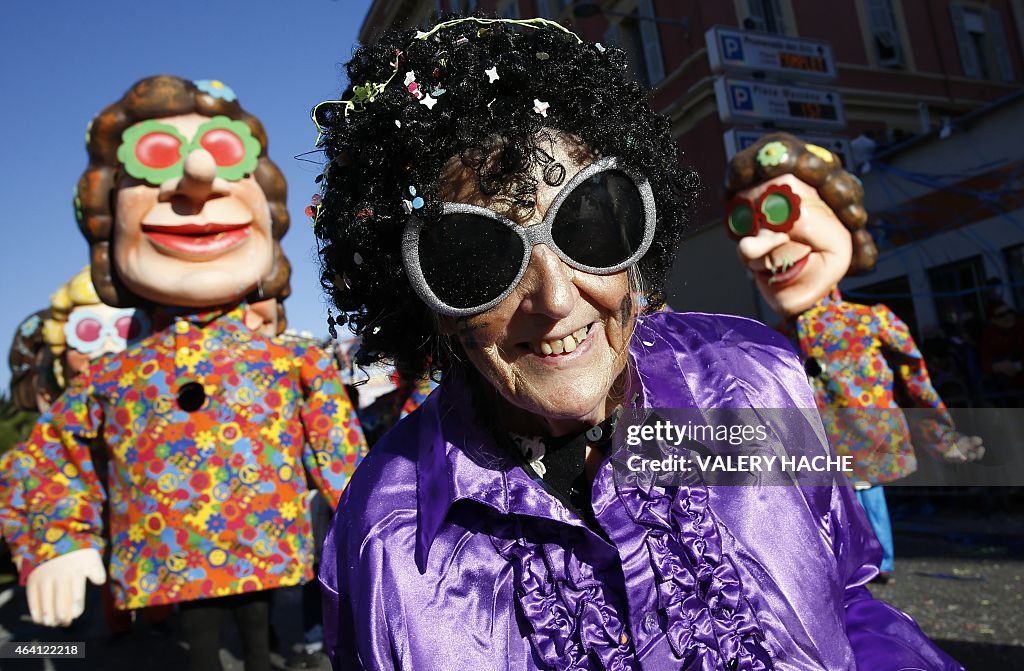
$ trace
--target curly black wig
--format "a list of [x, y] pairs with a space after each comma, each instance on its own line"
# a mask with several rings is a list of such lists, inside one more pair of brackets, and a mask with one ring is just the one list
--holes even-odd
[[[668, 120], [652, 112], [645, 89], [626, 74], [627, 58], [622, 50], [582, 42], [572, 33], [548, 21], [515, 22], [473, 19], [448, 22], [429, 32], [389, 31], [374, 44], [360, 46], [347, 66], [349, 86], [338, 103], [322, 103], [313, 112], [327, 166], [320, 179], [322, 194], [315, 220], [322, 264], [321, 283], [353, 332], [362, 337], [363, 362], [392, 362], [404, 376], [444, 371], [460, 358], [439, 332], [436, 318], [410, 287], [402, 262], [401, 238], [408, 219], [409, 185], [425, 202], [415, 213], [429, 225], [441, 216], [441, 169], [455, 156], [476, 173], [480, 194], [510, 194], [514, 206], [532, 208], [536, 181], [530, 174], [538, 166], [545, 182], [556, 187], [571, 176], [550, 157], [552, 134], [572, 135], [597, 156], [614, 156], [649, 178], [655, 197], [658, 225], [652, 246], [638, 264], [650, 312], [663, 305], [663, 285], [701, 187], [696, 173], [680, 166]], [[535, 110], [535, 99], [549, 104], [544, 117]], [[492, 82], [487, 73], [493, 67], [500, 77]], [[406, 72], [414, 73], [415, 84], [406, 81]]]

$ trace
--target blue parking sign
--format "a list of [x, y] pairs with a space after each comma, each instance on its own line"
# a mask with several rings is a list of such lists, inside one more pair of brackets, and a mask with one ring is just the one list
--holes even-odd
[[737, 61], [742, 62], [744, 59], [744, 52], [741, 39], [734, 35], [722, 34], [721, 39], [722, 55], [724, 60]]
[[752, 92], [748, 86], [733, 83], [730, 87], [730, 95], [732, 107], [735, 111], [742, 112], [753, 112], [754, 108]]

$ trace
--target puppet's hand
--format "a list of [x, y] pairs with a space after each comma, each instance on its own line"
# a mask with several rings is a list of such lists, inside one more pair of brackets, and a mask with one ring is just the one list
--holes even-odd
[[980, 436], [967, 436], [957, 433], [955, 442], [952, 448], [944, 456], [945, 460], [951, 463], [966, 463], [980, 460], [984, 456], [985, 450]]
[[101, 555], [97, 550], [89, 548], [70, 552], [39, 564], [30, 574], [27, 581], [27, 594], [31, 616], [35, 623], [50, 626], [67, 626], [84, 612], [86, 579], [98, 585], [106, 582], [106, 574]]

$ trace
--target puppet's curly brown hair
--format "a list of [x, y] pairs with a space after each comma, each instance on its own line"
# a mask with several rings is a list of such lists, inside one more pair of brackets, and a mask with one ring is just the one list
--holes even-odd
[[[481, 194], [509, 194], [510, 205], [532, 209], [537, 183], [530, 170], [539, 165], [544, 182], [556, 187], [572, 176], [550, 156], [552, 138], [562, 133], [578, 138], [584, 149], [600, 156], [614, 156], [649, 178], [655, 197], [658, 221], [653, 245], [638, 264], [650, 311], [663, 305], [663, 286], [684, 229], [691, 218], [701, 185], [695, 172], [681, 167], [668, 120], [653, 113], [647, 101], [648, 92], [626, 74], [627, 58], [621, 50], [580, 42], [574, 34], [553, 26], [470, 20], [449, 25], [420, 40], [415, 31], [387, 31], [376, 43], [360, 46], [347, 66], [348, 80], [364, 94], [387, 82], [369, 101], [345, 115], [344, 105], [324, 104], [313, 111], [322, 130], [321, 144], [328, 166], [322, 177], [322, 202], [315, 224], [322, 264], [321, 281], [336, 307], [346, 315], [352, 331], [362, 337], [361, 361], [392, 361], [404, 375], [418, 376], [427, 371], [444, 371], [456, 362], [438, 331], [435, 317], [412, 290], [402, 264], [401, 237], [409, 217], [402, 204], [413, 184], [425, 203], [415, 213], [429, 225], [441, 215], [441, 170], [454, 156], [475, 173]], [[434, 106], [424, 106], [403, 80], [412, 71], [421, 94], [437, 92]], [[546, 117], [535, 111], [535, 99], [547, 103]], [[492, 82], [486, 71], [495, 66], [500, 77]], [[351, 99], [355, 92], [351, 86], [341, 98]]]
[[92, 120], [87, 136], [88, 166], [80, 178], [75, 199], [75, 212], [79, 227], [89, 244], [93, 284], [104, 303], [119, 307], [139, 306], [145, 302], [121, 284], [111, 257], [114, 230], [113, 219], [114, 194], [123, 169], [116, 155], [124, 130], [143, 120], [192, 113], [211, 117], [221, 115], [245, 122], [262, 147], [254, 177], [265, 193], [270, 209], [275, 259], [272, 275], [262, 284], [263, 296], [284, 299], [290, 292], [290, 265], [285, 258], [279, 242], [289, 228], [289, 215], [286, 204], [287, 189], [284, 176], [267, 154], [267, 135], [260, 121], [246, 112], [237, 101], [214, 96], [199, 89], [192, 81], [169, 75], [159, 75], [140, 80], [131, 87], [120, 100], [108, 106]]

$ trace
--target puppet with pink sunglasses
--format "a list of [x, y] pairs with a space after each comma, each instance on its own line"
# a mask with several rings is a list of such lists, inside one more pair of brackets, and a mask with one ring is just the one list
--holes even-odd
[[149, 334], [150, 324], [145, 312], [131, 308], [114, 308], [102, 302], [92, 283], [90, 268], [87, 266], [51, 296], [50, 317], [43, 322], [42, 335], [53, 359], [52, 373], [58, 386], [63, 389], [68, 381], [84, 373], [91, 362], [104, 355], [120, 352], [131, 342]]
[[[221, 622], [229, 611], [240, 626], [246, 669], [269, 669], [268, 615], [270, 590], [312, 579], [307, 477], [333, 506], [365, 449], [358, 421], [329, 357], [317, 349], [258, 333], [247, 318], [248, 303], [286, 296], [290, 268], [279, 244], [289, 225], [284, 177], [267, 155], [267, 136], [260, 122], [241, 107], [234, 92], [220, 81], [158, 76], [139, 81], [94, 119], [88, 134], [89, 163], [79, 183], [76, 200], [77, 221], [90, 246], [93, 282], [100, 298], [110, 306], [144, 308], [152, 321], [152, 333], [89, 366], [40, 420], [25, 448], [32, 465], [24, 480], [30, 527], [29, 549], [22, 567], [33, 618], [44, 625], [66, 624], [82, 613], [86, 580], [101, 584], [109, 577], [118, 609], [178, 604], [194, 669], [218, 667]], [[95, 314], [77, 323], [72, 338], [93, 342], [122, 336], [121, 316]], [[105, 491], [90, 446], [99, 440], [107, 458]], [[108, 504], [110, 521], [105, 525], [101, 511]], [[101, 558], [109, 542], [109, 561]]]
[[[917, 458], [910, 440], [954, 464], [980, 459], [984, 453], [980, 438], [958, 434], [941, 398], [934, 390], [923, 358], [905, 323], [885, 305], [862, 305], [845, 301], [836, 286], [846, 275], [868, 272], [874, 267], [878, 252], [868, 230], [861, 181], [843, 169], [839, 158], [828, 150], [783, 132], [766, 136], [736, 155], [729, 163], [725, 185], [727, 233], [736, 241], [739, 260], [752, 275], [764, 300], [784, 319], [781, 330], [790, 336], [805, 364], [832, 445], [840, 454], [852, 456], [858, 496], [884, 549], [880, 575], [885, 581], [893, 567], [892, 533], [881, 485], [906, 476], [917, 470]], [[908, 407], [928, 409], [925, 420], [910, 424], [899, 408], [897, 397]]]
[[[130, 339], [138, 339], [148, 331], [148, 320], [133, 308], [116, 309], [102, 303], [91, 282], [88, 266], [50, 296], [50, 308], [30, 315], [18, 327], [9, 355], [11, 371], [11, 396], [18, 409], [44, 414], [70, 380], [84, 373], [90, 362], [104, 355], [121, 351]], [[0, 518], [2, 522], [2, 534], [6, 539], [17, 567], [22, 563], [27, 527], [24, 508], [24, 489], [20, 478], [27, 464], [22, 443], [4, 454], [0, 462], [0, 476], [4, 480], [0, 500]]]
[[[130, 343], [149, 335], [149, 321], [144, 312], [131, 308], [112, 308], [101, 301], [92, 283], [88, 265], [50, 296], [50, 308], [22, 325], [22, 330], [31, 325], [38, 330], [38, 352], [31, 364], [34, 369], [30, 376], [27, 359], [22, 366], [23, 376], [12, 376], [12, 391], [18, 389], [17, 397], [34, 398], [35, 404], [30, 409], [46, 412], [70, 381], [86, 373], [90, 364], [102, 357], [120, 352]], [[9, 537], [16, 563], [20, 566], [27, 529], [24, 492], [22, 479], [32, 464], [20, 445], [5, 456], [0, 466], [9, 482], [2, 505], [5, 524], [11, 526], [5, 534]], [[131, 612], [116, 609], [109, 582], [101, 592], [105, 619], [112, 635], [125, 634], [131, 630]], [[163, 621], [173, 612], [170, 606], [154, 606], [143, 610], [146, 620], [152, 623]], [[106, 468], [106, 452], [98, 442], [91, 456], [98, 473], [103, 474]], [[13, 349], [17, 349], [20, 342], [17, 338]], [[15, 367], [12, 350], [12, 372]]]

